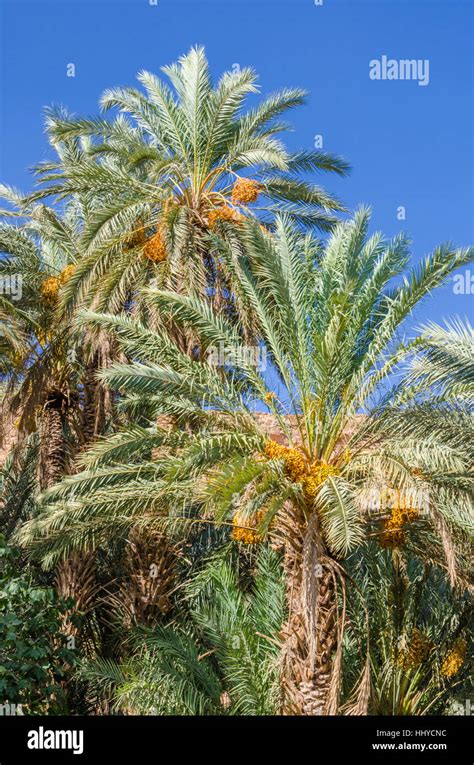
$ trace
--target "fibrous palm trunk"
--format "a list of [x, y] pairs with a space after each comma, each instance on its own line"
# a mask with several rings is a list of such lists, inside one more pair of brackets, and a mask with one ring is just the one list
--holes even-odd
[[97, 589], [96, 576], [95, 556], [88, 554], [81, 554], [76, 552], [58, 566], [56, 573], [56, 588], [61, 598], [74, 600], [74, 610], [64, 615], [63, 633], [70, 637], [76, 638], [80, 632], [79, 625], [69, 618], [74, 614], [85, 616], [92, 607]]
[[[47, 398], [42, 417], [40, 428], [41, 439], [40, 456], [40, 484], [42, 489], [47, 489], [60, 480], [70, 468], [66, 439], [64, 435], [65, 420], [68, 415], [68, 398], [58, 390], [52, 390]], [[67, 599], [71, 598], [75, 600], [74, 612], [84, 613], [89, 609], [96, 590], [95, 577], [95, 556], [75, 554], [59, 564], [56, 571], [56, 588], [60, 597]], [[76, 637], [80, 631], [71, 619], [71, 612], [63, 614], [63, 633], [70, 637]]]
[[66, 459], [66, 452], [65, 441], [63, 431], [63, 415], [60, 408], [47, 403], [42, 416], [40, 428], [40, 437], [41, 437], [39, 478], [41, 488], [46, 489], [53, 485], [64, 474]]
[[341, 650], [341, 624], [337, 598], [338, 564], [328, 554], [319, 531], [319, 523], [315, 513], [308, 521], [297, 507], [288, 507], [279, 522], [279, 531], [284, 541], [284, 565], [287, 589], [288, 617], [281, 634], [283, 645], [281, 663], [283, 694], [283, 713], [293, 715], [319, 715], [334, 714], [337, 709], [339, 693]]
[[[83, 382], [84, 395], [83, 399], [81, 443], [83, 448], [93, 442], [103, 431], [107, 418], [111, 415], [112, 407], [112, 392], [97, 379], [97, 373], [102, 365], [107, 366], [110, 361], [110, 353], [109, 342], [103, 337], [86, 366]], [[79, 553], [75, 552], [70, 557], [59, 564], [56, 574], [56, 587], [61, 597], [74, 599], [75, 603], [74, 613], [85, 615], [92, 607], [99, 588], [96, 581], [96, 565], [95, 554], [88, 552]], [[77, 637], [81, 631], [77, 624], [73, 623], [70, 618], [71, 614], [65, 614], [64, 632], [70, 636]]]
[[116, 594], [110, 595], [108, 600], [115, 613], [121, 613], [125, 625], [129, 627], [133, 624], [152, 624], [172, 609], [171, 595], [176, 586], [176, 566], [179, 554], [179, 544], [173, 545], [166, 535], [143, 531], [139, 529], [132, 529], [129, 535], [124, 560], [125, 574]]

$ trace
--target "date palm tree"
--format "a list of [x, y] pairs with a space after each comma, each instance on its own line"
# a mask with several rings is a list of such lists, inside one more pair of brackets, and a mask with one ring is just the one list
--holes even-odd
[[16, 206], [11, 213], [14, 222], [3, 222], [0, 227], [0, 248], [2, 252], [0, 271], [2, 279], [17, 277], [21, 286], [21, 297], [16, 303], [12, 299], [4, 303], [5, 318], [2, 327], [13, 326], [22, 342], [8, 357], [4, 365], [4, 395], [2, 404], [6, 421], [11, 414], [17, 417], [17, 428], [20, 438], [39, 429], [43, 434], [42, 465], [42, 485], [46, 486], [56, 482], [63, 474], [67, 457], [67, 443], [76, 441], [79, 424], [77, 402], [78, 364], [72, 363], [75, 351], [66, 326], [57, 321], [58, 298], [67, 264], [74, 263], [77, 251], [72, 251], [67, 223], [42, 205], [37, 205], [26, 220], [21, 219], [24, 213], [20, 195], [3, 186], [3, 196]]
[[316, 149], [290, 153], [277, 136], [288, 127], [278, 119], [288, 110], [304, 103], [306, 93], [298, 88], [285, 89], [244, 110], [245, 98], [258, 92], [256, 72], [249, 68], [224, 73], [214, 86], [203, 48], [193, 48], [175, 64], [162, 68], [170, 85], [148, 71], [137, 75], [144, 92], [130, 87], [107, 90], [100, 101], [104, 111], [118, 109], [120, 113], [114, 120], [73, 118], [55, 109], [48, 111], [48, 134], [54, 146], [73, 141], [76, 148], [58, 162], [47, 162], [37, 167], [44, 186], [29, 197], [33, 200], [56, 193], [61, 199], [75, 193], [87, 201], [92, 211], [83, 232], [83, 256], [67, 292], [71, 306], [94, 300], [98, 309], [116, 312], [152, 279], [180, 292], [199, 291], [220, 304], [230, 302], [230, 273], [208, 241], [209, 230], [235, 235], [242, 220], [251, 213], [270, 226], [277, 210], [284, 211], [301, 223], [327, 231], [335, 222], [334, 212], [342, 209], [339, 201], [305, 177], [308, 172], [328, 172], [345, 175], [349, 166], [341, 158]]
[[179, 618], [167, 626], [144, 629], [133, 635], [134, 652], [122, 663], [100, 658], [83, 664], [81, 673], [88, 685], [86, 693], [97, 709], [97, 699], [105, 699], [114, 711], [136, 714], [233, 715], [275, 715], [279, 708], [278, 655], [277, 635], [284, 617], [285, 602], [281, 568], [277, 554], [264, 548], [256, 559], [251, 575], [242, 576], [236, 556], [226, 546], [217, 553], [194, 578], [185, 583], [184, 596]]
[[[1, 403], [5, 426], [15, 420], [14, 437], [17, 447], [13, 454], [17, 461], [22, 459], [21, 445], [25, 438], [34, 438], [37, 442], [35, 470], [42, 490], [50, 487], [74, 469], [74, 460], [79, 450], [102, 430], [107, 416], [111, 414], [111, 393], [90, 377], [97, 359], [105, 363], [104, 342], [90, 341], [86, 332], [75, 330], [65, 315], [62, 302], [65, 286], [80, 256], [80, 234], [83, 211], [78, 200], [70, 200], [61, 214], [42, 204], [26, 204], [21, 194], [4, 185], [2, 195], [10, 205], [9, 210], [3, 212], [10, 221], [0, 224], [1, 278], [18, 277], [22, 294], [17, 304], [6, 302], [4, 326], [13, 326], [18, 339], [17, 345], [12, 344], [4, 365], [4, 393]], [[94, 561], [91, 556], [86, 561], [77, 554], [61, 563], [56, 573], [57, 590], [63, 597], [76, 596], [76, 606], [84, 611], [94, 592]], [[32, 511], [35, 491], [31, 488], [32, 496], [22, 502], [20, 494], [10, 500], [9, 511], [24, 514], [24, 505]]]
[[[464, 559], [464, 569], [460, 571], [461, 584], [464, 576], [464, 585], [454, 589], [450, 587], [445, 574], [429, 560], [423, 561], [406, 549], [406, 545], [397, 549], [381, 549], [374, 539], [368, 544], [358, 549], [348, 564], [348, 570], [359, 586], [349, 603], [350, 636], [346, 643], [347, 661], [346, 684], [356, 681], [361, 662], [361, 647], [368, 642], [370, 647], [371, 681], [366, 687], [369, 713], [377, 715], [406, 715], [449, 714], [449, 708], [456, 699], [463, 700], [469, 697], [471, 683], [468, 658], [471, 653], [469, 627], [473, 610], [469, 570], [471, 562], [467, 549]], [[367, 631], [366, 608], [370, 614], [370, 627]]]
[[[221, 250], [258, 318], [260, 341], [252, 356], [244, 346], [239, 329], [198, 296], [184, 296], [171, 291], [148, 289], [147, 300], [179, 325], [192, 327], [203, 352], [199, 361], [189, 358], [163, 330], [152, 330], [128, 316], [86, 313], [83, 319], [102, 330], [113, 331], [133, 362], [104, 369], [102, 377], [123, 394], [125, 408], [145, 400], [151, 419], [95, 445], [83, 459], [84, 470], [47, 493], [43, 512], [21, 530], [23, 544], [37, 543], [47, 565], [73, 549], [90, 549], [126, 532], [134, 525], [183, 527], [197, 522], [225, 524], [240, 544], [259, 544], [267, 537], [282, 550], [289, 612], [280, 635], [284, 712], [299, 714], [335, 714], [339, 708], [344, 632], [347, 621], [345, 556], [372, 537], [391, 550], [407, 544], [443, 566], [453, 583], [458, 575], [455, 540], [472, 531], [472, 416], [466, 399], [436, 385], [437, 359], [432, 334], [407, 339], [398, 335], [416, 305], [460, 266], [472, 260], [473, 251], [441, 246], [414, 269], [408, 271], [409, 245], [402, 235], [388, 242], [380, 234], [368, 235], [369, 211], [361, 209], [348, 224], [339, 223], [324, 249], [311, 235], [301, 235], [288, 219], [278, 219], [274, 236], [250, 221], [245, 228], [247, 258], [238, 261], [225, 245]], [[172, 413], [179, 427], [167, 428], [156, 416]], [[255, 364], [255, 352], [265, 349], [268, 364]], [[352, 709], [367, 709], [362, 690]], [[270, 419], [258, 414], [265, 404]]]

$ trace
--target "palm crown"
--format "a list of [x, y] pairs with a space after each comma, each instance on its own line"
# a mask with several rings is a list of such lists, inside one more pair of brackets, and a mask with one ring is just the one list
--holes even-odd
[[[24, 198], [13, 189], [3, 186], [0, 194], [9, 202], [11, 210], [5, 211], [11, 221], [0, 224], [0, 248], [2, 252], [0, 275], [4, 278], [16, 275], [22, 288], [18, 303], [4, 299], [5, 325], [4, 358], [0, 359], [4, 372], [4, 389], [1, 403], [4, 423], [2, 437], [7, 437], [12, 418], [16, 420], [16, 440], [22, 441], [24, 436], [38, 429], [43, 429], [42, 462], [51, 462], [50, 456], [62, 454], [52, 482], [59, 477], [57, 470], [64, 467], [65, 450], [72, 454], [78, 444], [91, 439], [104, 423], [105, 411], [96, 381], [91, 379], [91, 367], [99, 360], [105, 364], [108, 346], [103, 338], [93, 337], [86, 330], [74, 328], [64, 314], [64, 299], [68, 284], [76, 269], [81, 250], [80, 241], [85, 212], [79, 198], [70, 199], [61, 213], [38, 203], [26, 204]], [[52, 418], [56, 420], [54, 439], [46, 422]]]
[[29, 431], [33, 430], [36, 411], [44, 404], [53, 389], [68, 397], [72, 390], [71, 383], [79, 368], [73, 363], [75, 343], [67, 327], [58, 321], [60, 295], [74, 268], [78, 252], [75, 225], [77, 214], [70, 205], [62, 216], [41, 204], [33, 205], [26, 216], [21, 195], [4, 185], [0, 192], [14, 208], [9, 211], [11, 222], [0, 224], [0, 248], [2, 252], [0, 271], [2, 278], [16, 274], [23, 288], [18, 302], [6, 301], [4, 309], [19, 342], [11, 345], [5, 364], [6, 397], [3, 404], [9, 403], [14, 411], [20, 411], [20, 430]]
[[114, 310], [151, 278], [164, 279], [178, 291], [200, 288], [201, 292], [229, 289], [223, 262], [216, 262], [204, 237], [211, 230], [232, 231], [249, 215], [249, 204], [263, 224], [271, 224], [277, 211], [284, 212], [300, 222], [327, 231], [335, 222], [333, 212], [343, 208], [335, 198], [303, 177], [306, 172], [326, 171], [344, 175], [349, 167], [343, 160], [320, 150], [289, 153], [277, 136], [288, 126], [276, 118], [288, 110], [305, 102], [302, 89], [286, 89], [264, 100], [252, 109], [242, 110], [246, 97], [258, 92], [255, 72], [249, 68], [225, 73], [214, 87], [203, 49], [194, 48], [176, 64], [163, 68], [172, 88], [150, 72], [141, 72], [138, 77], [146, 93], [132, 88], [116, 88], [105, 92], [101, 101], [102, 109], [118, 108], [121, 114], [112, 121], [101, 119], [72, 119], [59, 110], [49, 111], [48, 134], [57, 147], [66, 142], [75, 147], [57, 163], [44, 163], [37, 168], [46, 186], [30, 197], [78, 194], [90, 201], [91, 215], [83, 230], [83, 258], [71, 284], [70, 303], [77, 303], [85, 293], [98, 295], [100, 307]]

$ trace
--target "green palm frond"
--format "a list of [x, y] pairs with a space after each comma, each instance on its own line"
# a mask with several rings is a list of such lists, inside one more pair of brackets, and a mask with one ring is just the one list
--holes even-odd
[[[467, 532], [467, 509], [472, 499], [472, 418], [468, 411], [453, 413], [452, 401], [433, 391], [433, 378], [414, 378], [411, 366], [401, 385], [386, 388], [395, 371], [404, 375], [403, 363], [423, 353], [423, 337], [394, 344], [394, 334], [416, 304], [473, 253], [441, 247], [415, 271], [393, 286], [393, 278], [402, 274], [408, 257], [407, 242], [402, 236], [388, 243], [378, 234], [368, 237], [369, 212], [363, 208], [348, 225], [338, 224], [323, 252], [310, 236], [302, 236], [288, 219], [279, 219], [271, 237], [250, 222], [245, 229], [247, 260], [239, 265], [240, 291], [253, 307], [258, 343], [266, 350], [273, 377], [279, 381], [282, 393], [269, 399], [269, 407], [283, 435], [301, 451], [308, 465], [333, 465], [307, 511], [320, 513], [325, 542], [335, 555], [344, 556], [364, 540], [366, 518], [359, 501], [364, 486], [379, 485], [382, 478], [401, 490], [421, 493], [421, 482], [436, 504], [437, 487], [443, 485], [444, 496], [458, 497], [449, 521], [447, 499], [440, 502], [439, 512], [451, 523]], [[239, 497], [239, 513], [253, 517], [262, 509], [278, 513], [287, 497], [300, 504], [305, 498], [305, 483], [284, 474], [284, 464], [261, 457], [267, 435], [261, 431], [253, 412], [269, 390], [267, 369], [260, 369], [245, 360], [242, 337], [223, 316], [214, 313], [206, 300], [161, 289], [146, 290], [146, 301], [165, 318], [158, 330], [128, 317], [84, 313], [84, 320], [114, 333], [132, 359], [102, 372], [100, 376], [134, 402], [153, 399], [160, 414], [172, 415], [183, 425], [193, 419], [195, 430], [169, 446], [169, 459], [158, 459], [152, 471], [145, 457], [143, 481], [157, 481], [154, 501], [166, 515], [163, 483], [168, 485], [170, 499], [193, 507], [197, 496], [219, 521], [233, 519]], [[120, 462], [121, 437], [117, 437], [117, 465], [110, 465], [107, 446], [91, 454], [86, 504], [93, 503], [93, 480], [117, 482], [119, 498], [114, 492], [99, 502], [98, 518], [117, 504], [121, 517], [129, 504], [128, 518], [136, 517], [137, 468], [130, 464], [130, 496], [124, 491], [127, 461]], [[235, 350], [233, 360], [217, 368], [184, 354], [165, 328], [168, 317], [176, 327], [191, 328], [200, 349], [226, 344]], [[149, 435], [130, 441], [138, 456], [153, 448], [153, 427]], [[434, 505], [431, 532], [441, 529]], [[349, 462], [344, 462], [340, 442], [345, 442]], [[48, 515], [46, 511], [43, 540], [47, 537]], [[294, 418], [294, 430], [289, 429], [288, 413]], [[129, 434], [123, 433], [125, 456]], [[186, 501], [185, 486], [193, 487]], [[73, 535], [73, 514], [68, 522]], [[414, 475], [421, 470], [423, 482]]]
[[280, 563], [277, 556], [269, 550], [262, 550], [256, 563], [256, 572], [250, 588], [244, 586], [238, 572], [235, 558], [224, 549], [210, 560], [186, 589], [185, 611], [178, 623], [169, 626], [142, 630], [137, 635], [138, 648], [132, 658], [121, 664], [100, 660], [84, 666], [82, 673], [92, 692], [112, 700], [113, 709], [142, 714], [169, 714], [266, 715], [276, 713], [279, 701], [277, 652], [278, 646], [277, 636], [284, 617], [284, 592]]

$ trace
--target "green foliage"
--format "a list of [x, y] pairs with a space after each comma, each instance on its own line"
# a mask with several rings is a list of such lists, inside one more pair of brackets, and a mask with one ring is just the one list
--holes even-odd
[[23, 448], [16, 448], [9, 453], [4, 464], [0, 469], [0, 527], [7, 540], [23, 522], [34, 515], [37, 510], [36, 498], [39, 490], [37, 478], [39, 443], [38, 434], [32, 434]]
[[144, 630], [137, 634], [135, 652], [128, 661], [120, 665], [108, 660], [99, 660], [84, 665], [81, 675], [89, 682], [89, 696], [95, 700], [102, 695], [110, 699], [115, 710], [141, 714], [230, 715], [262, 715], [277, 714], [279, 706], [278, 635], [284, 619], [284, 588], [278, 556], [270, 550], [263, 549], [255, 562], [253, 575], [239, 573], [239, 561], [234, 551], [227, 547], [215, 555], [194, 579], [188, 580], [181, 617], [166, 627]]
[[[406, 715], [447, 714], [455, 699], [463, 701], [472, 694], [472, 678], [469, 658], [472, 654], [472, 640], [471, 631], [473, 612], [472, 600], [466, 585], [452, 590], [444, 572], [437, 567], [424, 563], [411, 554], [382, 551], [373, 542], [361, 550], [349, 560], [348, 569], [358, 586], [349, 602], [350, 630], [345, 646], [348, 668], [344, 676], [348, 688], [356, 679], [365, 659], [365, 653], [368, 647], [371, 667], [371, 689], [368, 713], [379, 715]], [[443, 670], [443, 663], [459, 641], [466, 642], [465, 657], [458, 670], [449, 676]]]
[[65, 700], [63, 684], [75, 660], [75, 652], [68, 647], [67, 639], [61, 632], [61, 618], [69, 604], [59, 602], [52, 589], [36, 586], [29, 576], [19, 571], [16, 564], [16, 552], [5, 544], [4, 538], [0, 535], [0, 703], [22, 705], [23, 713], [36, 714], [57, 714], [65, 711]]
[[[20, 274], [23, 290], [18, 303], [0, 294], [0, 366], [2, 418], [6, 437], [15, 418], [18, 440], [0, 470], [0, 652], [0, 703], [19, 704], [31, 714], [85, 710], [110, 710], [124, 714], [269, 715], [281, 712], [282, 633], [287, 617], [280, 557], [262, 542], [255, 551], [229, 542], [229, 531], [244, 520], [261, 541], [267, 537], [304, 559], [285, 572], [301, 590], [291, 605], [301, 627], [292, 656], [305, 653], [305, 629], [318, 624], [318, 590], [311, 562], [321, 557], [344, 586], [334, 597], [334, 628], [343, 647], [343, 713], [404, 714], [446, 713], [453, 701], [471, 696], [467, 660], [445, 672], [447, 656], [467, 638], [472, 617], [470, 559], [473, 529], [474, 399], [474, 334], [469, 322], [431, 323], [407, 338], [406, 322], [422, 300], [472, 259], [473, 250], [442, 245], [412, 269], [407, 238], [369, 235], [370, 211], [362, 207], [349, 221], [337, 222], [342, 203], [310, 180], [315, 172], [348, 173], [345, 161], [323, 151], [288, 152], [279, 136], [288, 128], [279, 118], [306, 100], [301, 88], [285, 89], [247, 107], [247, 97], [258, 95], [256, 72], [249, 68], [225, 73], [214, 83], [203, 48], [195, 48], [163, 71], [166, 80], [144, 71], [137, 75], [141, 89], [115, 87], [102, 95], [101, 106], [111, 118], [74, 118], [56, 107], [47, 111], [47, 133], [57, 158], [38, 165], [39, 188], [27, 197], [1, 184], [0, 195], [9, 208], [0, 211], [0, 278]], [[137, 586], [149, 575], [141, 559], [128, 571], [124, 554], [132, 528], [135, 536], [159, 529], [180, 539], [180, 556], [169, 612], [162, 612], [157, 625], [126, 634], [109, 607], [118, 574]], [[27, 548], [47, 571], [62, 563], [63, 585], [86, 599], [81, 670], [62, 632], [72, 604], [40, 584], [53, 578], [25, 561]], [[388, 489], [413, 499], [412, 518], [395, 550], [381, 550], [388, 509], [376, 500]], [[303, 468], [291, 470], [284, 454], [268, 455], [268, 432], [256, 415], [264, 404]], [[90, 576], [77, 583], [70, 557], [77, 550], [91, 563]], [[235, 182], [247, 179], [258, 193], [248, 204], [235, 196]], [[249, 343], [268, 358], [267, 368], [258, 368], [245, 354]], [[232, 352], [225, 364], [212, 365], [214, 351], [225, 347]], [[148, 258], [145, 247], [158, 233], [160, 257]], [[301, 523], [277, 523], [290, 507]], [[338, 685], [338, 658], [332, 664], [331, 695]], [[417, 638], [421, 652], [415, 662], [410, 646]], [[53, 195], [60, 204], [42, 204]]]

